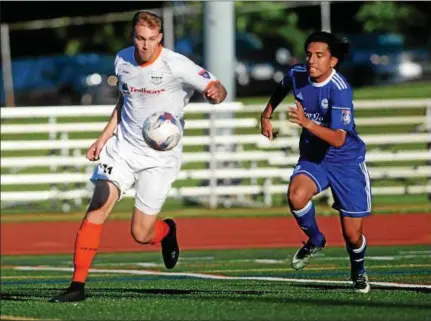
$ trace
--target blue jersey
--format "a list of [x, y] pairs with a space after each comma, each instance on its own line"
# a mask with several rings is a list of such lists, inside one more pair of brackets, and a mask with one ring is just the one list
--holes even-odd
[[287, 76], [282, 80], [281, 85], [288, 91], [293, 90], [294, 97], [302, 104], [306, 117], [319, 125], [334, 129], [341, 129], [347, 132], [346, 139], [344, 145], [338, 148], [332, 146], [306, 129], [303, 129], [300, 138], [300, 158], [306, 160], [315, 162], [346, 163], [360, 163], [364, 161], [366, 148], [364, 143], [360, 138], [355, 127], [353, 105], [353, 97], [352, 90], [345, 78], [334, 70], [328, 79], [320, 83], [313, 83], [309, 77], [305, 65], [295, 65], [289, 71]]

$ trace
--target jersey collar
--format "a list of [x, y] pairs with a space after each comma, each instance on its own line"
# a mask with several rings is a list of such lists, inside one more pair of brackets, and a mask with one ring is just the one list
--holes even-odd
[[336, 71], [335, 69], [332, 69], [332, 71], [330, 75], [325, 81], [318, 83], [312, 81], [310, 77], [308, 77], [309, 83], [313, 85], [315, 87], [322, 87], [329, 83], [333, 77]]

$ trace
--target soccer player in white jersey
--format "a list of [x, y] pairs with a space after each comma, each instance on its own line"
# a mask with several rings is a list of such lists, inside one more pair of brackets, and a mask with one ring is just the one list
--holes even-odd
[[90, 147], [86, 156], [91, 161], [101, 160], [90, 179], [95, 183], [94, 194], [76, 237], [74, 257], [74, 271], [71, 284], [65, 292], [51, 299], [50, 302], [69, 302], [86, 300], [84, 287], [88, 272], [99, 246], [103, 224], [122, 195], [134, 185], [136, 192], [131, 227], [131, 233], [136, 242], [143, 244], [161, 244], [163, 258], [166, 268], [171, 269], [176, 265], [179, 255], [179, 248], [176, 235], [176, 223], [171, 219], [159, 220], [157, 216], [181, 167], [182, 143], [168, 151], [157, 151], [149, 147], [145, 142], [142, 135], [142, 127], [145, 119], [154, 112], [166, 111], [183, 120], [183, 110], [195, 90], [200, 91], [211, 104], [218, 104], [223, 102], [227, 94], [226, 89], [211, 73], [200, 67], [184, 56], [162, 47], [162, 23], [160, 17], [148, 11], [139, 11], [134, 14], [132, 21], [132, 33], [133, 45], [118, 52], [115, 61], [115, 70], [120, 91], [119, 99], [108, 123], [99, 137]]

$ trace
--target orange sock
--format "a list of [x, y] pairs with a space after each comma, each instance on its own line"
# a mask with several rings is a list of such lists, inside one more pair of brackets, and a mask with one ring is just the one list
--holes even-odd
[[169, 232], [170, 229], [168, 224], [160, 220], [157, 220], [155, 223], [155, 231], [153, 239], [151, 242], [151, 244], [156, 244], [160, 243]]
[[77, 234], [75, 245], [74, 260], [74, 272], [72, 281], [77, 282], [85, 282], [90, 268], [93, 260], [95, 256], [98, 249], [101, 237], [102, 228], [103, 224], [96, 224], [92, 223], [85, 219], [84, 219], [79, 230]]

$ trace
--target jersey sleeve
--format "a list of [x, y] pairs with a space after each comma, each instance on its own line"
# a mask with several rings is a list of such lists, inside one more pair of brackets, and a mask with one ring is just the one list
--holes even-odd
[[215, 83], [219, 82], [215, 76], [208, 71], [196, 64], [188, 58], [184, 56], [181, 56], [171, 61], [170, 66], [173, 72], [184, 85], [191, 87], [199, 92], [203, 92], [209, 87]]
[[293, 87], [293, 83], [292, 78], [290, 70], [287, 75], [281, 80], [280, 84], [281, 86], [284, 90], [287, 93], [291, 91]]
[[344, 130], [348, 132], [352, 130], [354, 126], [353, 103], [353, 97], [352, 90], [349, 88], [342, 90], [337, 90], [333, 91], [331, 99], [332, 100], [331, 109], [331, 113], [330, 128], [335, 129], [340, 129]]

